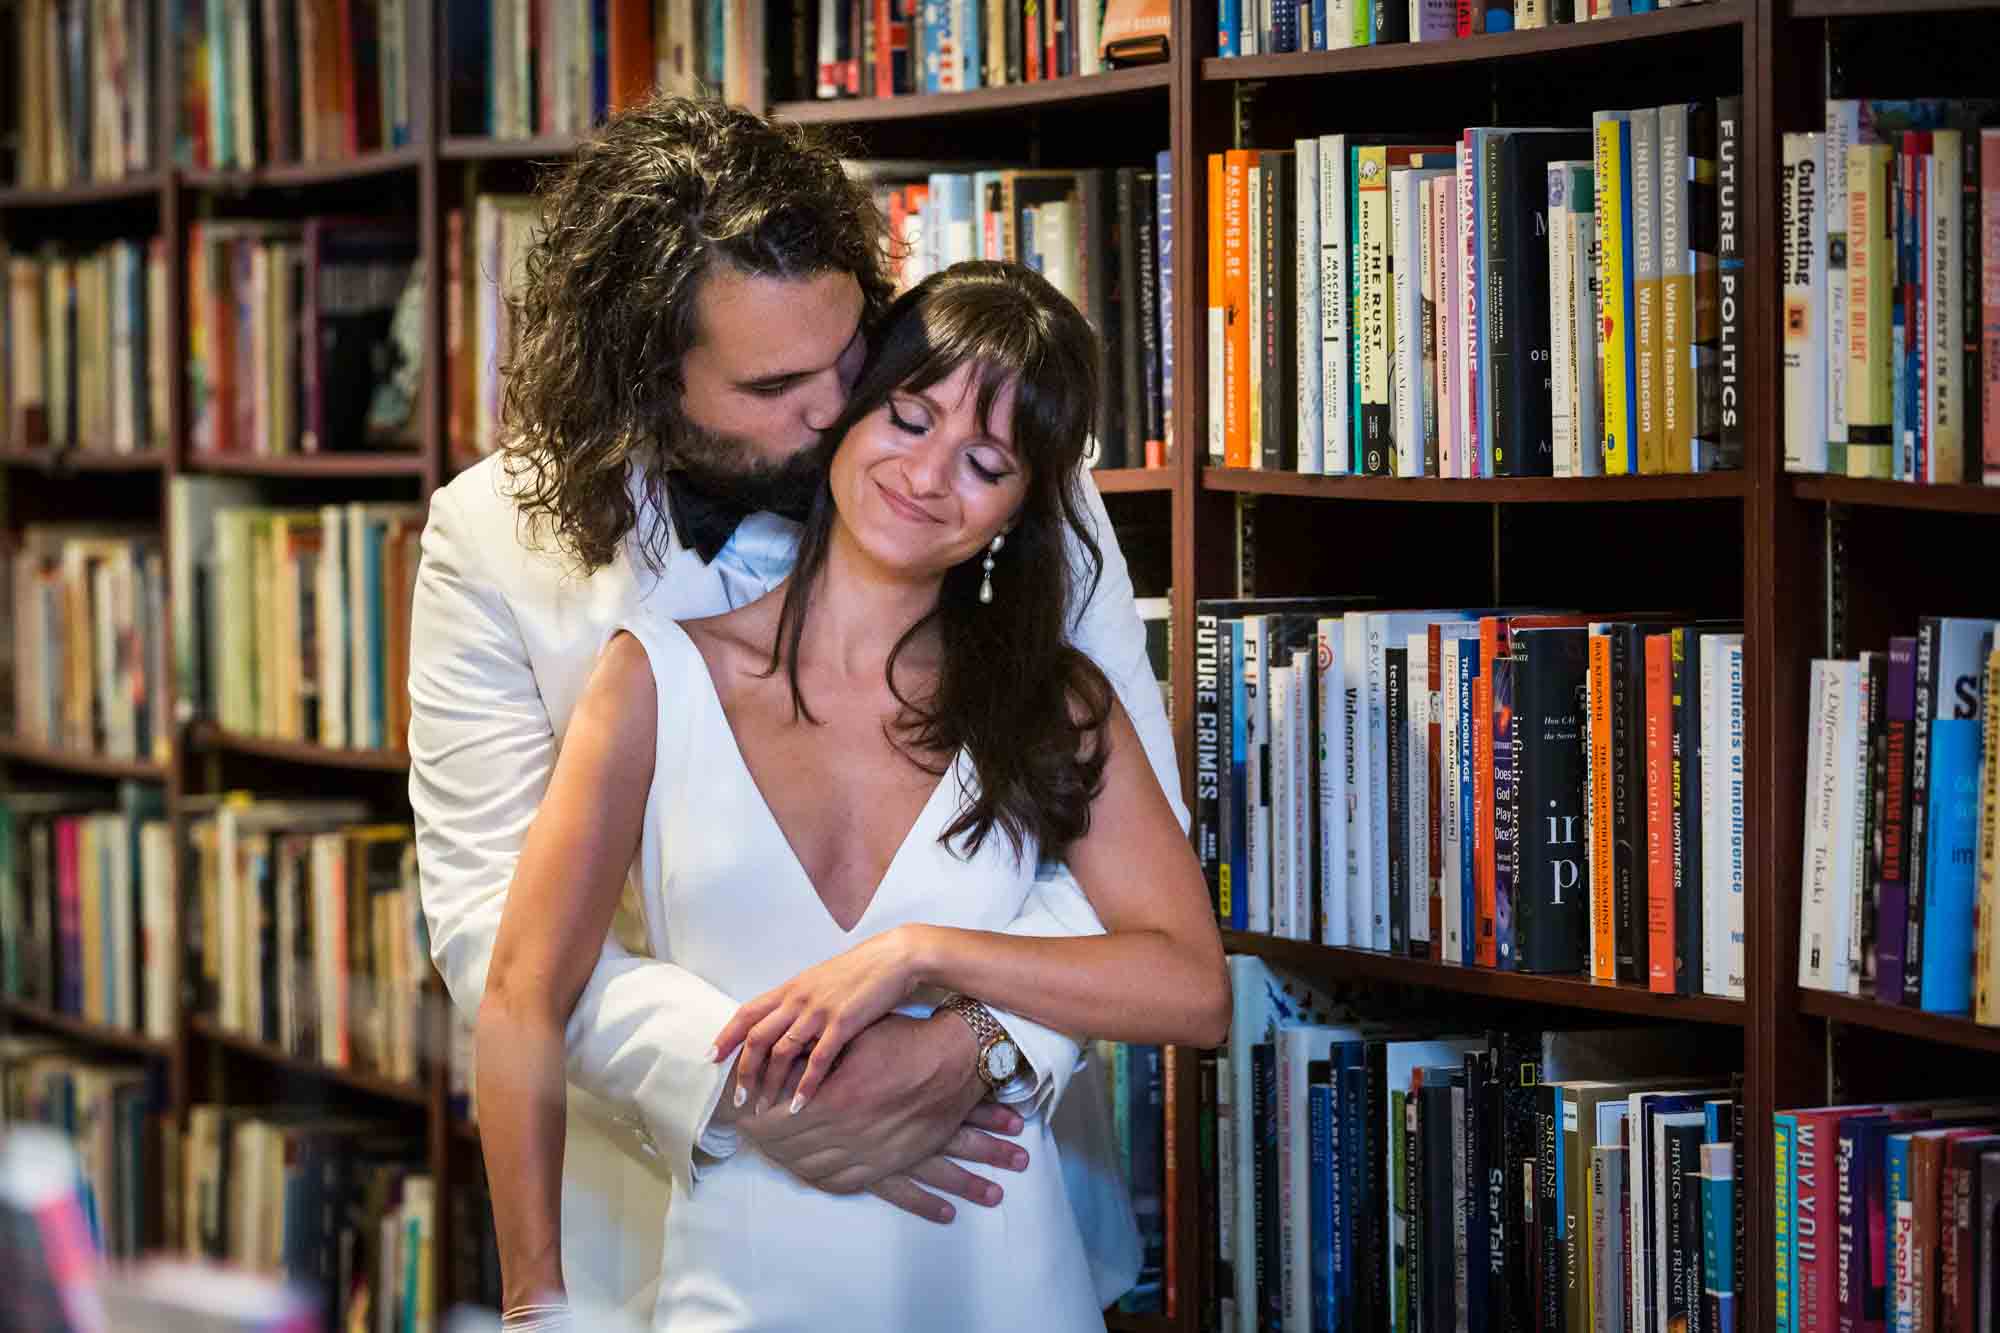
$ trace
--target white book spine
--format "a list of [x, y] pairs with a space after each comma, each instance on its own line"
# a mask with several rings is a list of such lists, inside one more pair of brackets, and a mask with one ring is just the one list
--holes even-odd
[[[1322, 471], [1339, 476], [1351, 471], [1351, 361], [1349, 351], [1350, 306], [1348, 280], [1347, 142], [1344, 135], [1327, 135], [1318, 140], [1319, 166], [1320, 260], [1319, 264], [1322, 409]], [[1341, 35], [1346, 37], [1346, 24], [1341, 24]]]
[[1574, 292], [1572, 352], [1575, 411], [1573, 434], [1577, 476], [1600, 476], [1603, 472], [1601, 367], [1599, 337], [1599, 261], [1593, 185], [1591, 197], [1572, 196], [1568, 221]]
[[1314, 936], [1313, 897], [1312, 890], [1315, 849], [1313, 845], [1311, 803], [1315, 798], [1313, 782], [1313, 760], [1317, 743], [1312, 734], [1312, 692], [1317, 686], [1317, 651], [1312, 647], [1292, 652], [1292, 700], [1290, 810], [1293, 849], [1290, 891], [1293, 901], [1291, 938], [1309, 942]]
[[1348, 838], [1347, 891], [1350, 927], [1349, 943], [1356, 947], [1373, 948], [1375, 922], [1373, 809], [1373, 747], [1368, 718], [1372, 698], [1369, 682], [1369, 613], [1357, 613], [1344, 616], [1342, 658], [1344, 699], [1343, 724], [1348, 740]]
[[1839, 779], [1834, 770], [1840, 715], [1844, 707], [1836, 663], [1816, 659], [1812, 665], [1811, 706], [1808, 728], [1807, 780], [1800, 922], [1799, 985], [1814, 989], [1829, 989], [1830, 942], [1826, 937], [1828, 906], [1834, 872], [1830, 822], [1837, 798], [1835, 788]]
[[1726, 993], [1732, 998], [1746, 998], [1745, 915], [1746, 857], [1745, 828], [1745, 766], [1744, 651], [1741, 636], [1732, 636], [1725, 655], [1726, 705], [1728, 712], [1727, 738], [1728, 742], [1727, 791], [1729, 866], [1726, 902], [1726, 922], [1728, 927]]
[[1408, 168], [1390, 171], [1390, 237], [1392, 298], [1394, 311], [1391, 389], [1394, 430], [1394, 476], [1413, 477], [1423, 476], [1423, 434], [1420, 409], [1422, 360], [1419, 351], [1420, 321], [1416, 316], [1421, 304], [1420, 268], [1421, 264], [1420, 217], [1416, 202], [1421, 177]]
[[1699, 713], [1701, 758], [1699, 775], [1702, 827], [1700, 878], [1703, 933], [1702, 948], [1702, 994], [1722, 995], [1725, 955], [1722, 938], [1725, 933], [1722, 905], [1728, 853], [1722, 832], [1726, 822], [1724, 773], [1727, 758], [1722, 746], [1724, 726], [1722, 695], [1724, 684], [1719, 667], [1724, 636], [1710, 635], [1699, 640]]
[[1577, 475], [1575, 440], [1574, 304], [1573, 267], [1570, 251], [1571, 235], [1568, 224], [1570, 171], [1567, 162], [1550, 162], [1546, 172], [1550, 333], [1553, 475], [1560, 478]]
[[1297, 428], [1297, 471], [1308, 474], [1323, 472], [1324, 419], [1322, 354], [1321, 255], [1318, 140], [1298, 139], [1294, 145], [1296, 237], [1295, 273], [1297, 296], [1295, 328], [1297, 351], [1296, 383], [1299, 390]]
[[1340, 661], [1345, 636], [1341, 620], [1327, 617], [1318, 622], [1319, 750], [1318, 785], [1321, 818], [1319, 851], [1323, 900], [1321, 944], [1344, 946], [1351, 940], [1347, 900], [1348, 820], [1351, 801], [1351, 772], [1345, 720], [1347, 695]]
[[1386, 950], [1390, 948], [1389, 842], [1387, 759], [1387, 711], [1386, 616], [1369, 616], [1368, 647], [1368, 705], [1366, 718], [1370, 749], [1371, 861], [1371, 948]]
[[1787, 471], [1825, 472], [1827, 464], [1826, 400], [1827, 328], [1824, 296], [1825, 278], [1825, 136], [1816, 132], [1784, 134], [1781, 197], [1783, 294], [1783, 366], [1785, 403], [1784, 462]]
[[1871, 689], [1868, 673], [1856, 663], [1851, 673], [1853, 706], [1843, 726], [1841, 767], [1849, 798], [1844, 809], [1842, 836], [1847, 846], [1842, 885], [1845, 897], [1840, 918], [1840, 947], [1836, 957], [1836, 988], [1854, 996], [1860, 994], [1862, 917], [1866, 895], [1868, 856], [1862, 841], [1870, 798], [1867, 726]]

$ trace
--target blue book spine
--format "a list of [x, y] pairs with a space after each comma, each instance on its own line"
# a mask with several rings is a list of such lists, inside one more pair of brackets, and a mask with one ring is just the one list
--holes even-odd
[[1247, 749], [1248, 743], [1246, 729], [1249, 704], [1244, 678], [1244, 634], [1241, 619], [1229, 622], [1229, 650], [1232, 663], [1232, 686], [1231, 761], [1233, 797], [1228, 815], [1233, 836], [1231, 847], [1231, 882], [1235, 889], [1231, 900], [1230, 925], [1235, 930], [1247, 929], [1248, 885]]
[[1464, 831], [1459, 844], [1460, 869], [1461, 951], [1460, 963], [1468, 966], [1476, 964], [1477, 929], [1473, 827], [1473, 683], [1479, 676], [1478, 643], [1477, 639], [1460, 639], [1459, 644], [1459, 667], [1458, 716], [1455, 722], [1461, 759], [1459, 770], [1459, 828]]
[[1978, 785], [1982, 748], [1982, 721], [1977, 718], [1941, 718], [1931, 721], [1929, 801], [1924, 901], [1921, 1006], [1926, 1012], [1970, 1013], [1979, 800]]
[[1334, 1308], [1335, 1298], [1331, 1238], [1336, 1222], [1332, 1185], [1334, 1144], [1333, 1092], [1329, 1085], [1314, 1085], [1309, 1088], [1310, 1251], [1313, 1333], [1331, 1333], [1336, 1326]]
[[1655, 8], [1655, 0], [1632, 0], [1630, 8], [1633, 14], [1653, 12]]
[[1156, 153], [1156, 248], [1158, 276], [1162, 393], [1167, 453], [1171, 456], [1175, 437], [1174, 416], [1174, 324], [1173, 185], [1170, 149]]
[[1218, 55], [1222, 57], [1233, 57], [1241, 54], [1239, 39], [1242, 17], [1240, 0], [1220, 0], [1218, 8]]
[[1497, 4], [1491, 0], [1476, 0], [1484, 4], [1486, 17], [1484, 31], [1489, 34], [1501, 32], [1509, 32], [1513, 30], [1513, 14], [1511, 5], [1503, 2]]
[[1357, 1041], [1341, 1047], [1337, 1069], [1339, 1155], [1338, 1159], [1340, 1203], [1333, 1238], [1334, 1262], [1338, 1291], [1337, 1309], [1351, 1328], [1358, 1308], [1355, 1239], [1356, 1216], [1362, 1212], [1366, 1200], [1373, 1199], [1365, 1134], [1366, 1088], [1365, 1045]]
[[922, 92], [936, 94], [942, 91], [943, 55], [946, 25], [943, 0], [924, 0], [919, 8], [920, 46], [922, 63], [919, 82]]
[[1327, 6], [1325, 0], [1312, 0], [1310, 12], [1311, 16], [1311, 50], [1328, 50]]
[[592, 90], [591, 124], [595, 125], [606, 117], [609, 111], [609, 23], [608, 0], [591, 0], [591, 21], [592, 49], [591, 56]]
[[961, 68], [961, 88], [966, 91], [977, 90], [984, 86], [984, 59], [983, 44], [984, 12], [980, 0], [951, 0], [956, 6], [956, 32]]
[[[372, 594], [365, 597], [367, 605], [365, 626], [369, 663], [367, 729], [363, 744], [369, 747], [380, 747], [383, 743], [382, 706], [383, 684], [383, 646], [382, 599]], [[365, 588], [378, 590], [381, 585], [381, 548], [384, 535], [383, 525], [379, 521], [371, 520], [363, 525], [364, 567]]]
[[1793, 1167], [1796, 1139], [1796, 1117], [1784, 1112], [1774, 1116], [1775, 1229], [1774, 1234], [1774, 1327], [1777, 1333], [1797, 1333], [1795, 1267], [1795, 1248], [1792, 1231], [1795, 1216], [1795, 1174]]

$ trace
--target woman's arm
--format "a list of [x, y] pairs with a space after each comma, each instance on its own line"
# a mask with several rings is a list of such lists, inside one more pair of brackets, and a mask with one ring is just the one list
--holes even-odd
[[772, 1099], [793, 1062], [809, 1043], [813, 1050], [794, 1105], [808, 1101], [852, 1035], [923, 985], [961, 992], [1056, 1029], [1116, 1041], [1214, 1046], [1226, 1039], [1231, 1009], [1226, 963], [1200, 868], [1122, 707], [1115, 707], [1104, 737], [1108, 748], [1101, 792], [1093, 804], [1089, 830], [1067, 852], [1067, 863], [1107, 931], [1102, 936], [1037, 938], [914, 925], [884, 933], [744, 1006], [717, 1040], [718, 1059], [743, 1046], [737, 1069], [740, 1084]]
[[546, 1299], [563, 1290], [560, 1244], [560, 1201], [565, 1132], [565, 1028], [570, 1012], [596, 964], [628, 871], [636, 856], [656, 759], [656, 687], [643, 647], [628, 634], [618, 634], [607, 645], [573, 714], [546, 794], [525, 840], [500, 922], [476, 1026], [477, 1099], [503, 1278], [503, 1309]]

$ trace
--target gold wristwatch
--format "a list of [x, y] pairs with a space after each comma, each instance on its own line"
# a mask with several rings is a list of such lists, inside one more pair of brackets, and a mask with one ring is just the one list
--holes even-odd
[[982, 1003], [961, 994], [953, 994], [937, 1007], [958, 1014], [970, 1027], [977, 1045], [976, 1072], [990, 1093], [996, 1093], [1015, 1078], [1021, 1063], [1019, 1048]]

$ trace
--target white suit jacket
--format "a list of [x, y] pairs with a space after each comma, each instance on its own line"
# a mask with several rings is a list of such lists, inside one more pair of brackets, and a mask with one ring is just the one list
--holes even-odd
[[[585, 578], [527, 537], [499, 458], [488, 458], [433, 494], [414, 599], [410, 671], [410, 789], [432, 953], [454, 1002], [476, 1017], [507, 889], [573, 709], [611, 629], [633, 614], [685, 620], [719, 613], [762, 595], [790, 570], [797, 527], [770, 514], [752, 515], [710, 565], [672, 539], [663, 571], [651, 572], [629, 536], [616, 561]], [[705, 1052], [740, 1001], [676, 966], [646, 957], [636, 935], [614, 929], [566, 1030], [571, 1088], [563, 1199], [563, 1263], [571, 1298], [648, 1315], [659, 1269], [669, 1179], [689, 1187], [703, 1165], [696, 1149], [719, 1094], [725, 1067], [708, 1063]], [[998, 1013], [1039, 1076], [1031, 1107], [1053, 1115], [1072, 1197], [1106, 1304], [1129, 1286], [1138, 1268], [1137, 1231], [1110, 1152], [1113, 1141], [1101, 1092], [1064, 1104], [1064, 1091], [1080, 1063], [1078, 1041], [1013, 1015]], [[1177, 815], [1186, 826], [1170, 735], [1122, 554], [1094, 486], [1085, 489], [1105, 565], [1094, 596], [1080, 609], [1072, 641], [1095, 660], [1116, 689]], [[1050, 867], [1011, 933], [1040, 936], [1100, 933], [1103, 927], [1069, 874]], [[659, 865], [635, 865], [636, 882], [657, 882]], [[668, 522], [642, 505], [640, 522]]]

